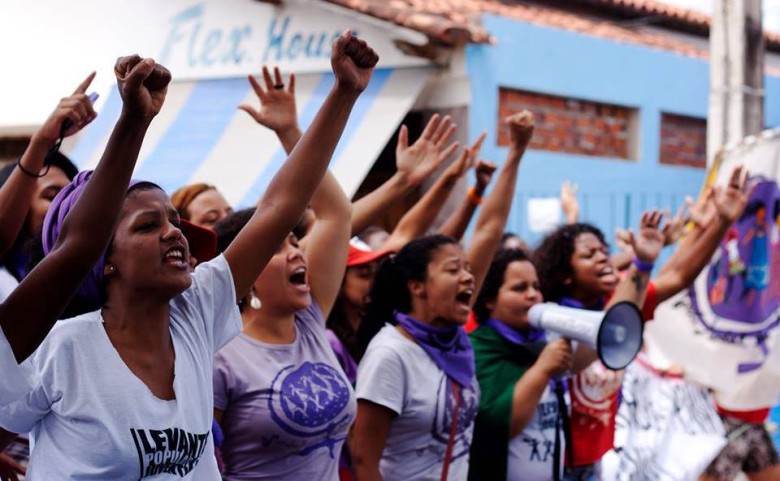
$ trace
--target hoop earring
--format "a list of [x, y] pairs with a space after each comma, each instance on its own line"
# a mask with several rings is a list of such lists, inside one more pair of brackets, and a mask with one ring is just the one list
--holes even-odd
[[260, 310], [262, 306], [261, 301], [253, 292], [251, 293], [250, 294], [250, 307], [255, 310]]

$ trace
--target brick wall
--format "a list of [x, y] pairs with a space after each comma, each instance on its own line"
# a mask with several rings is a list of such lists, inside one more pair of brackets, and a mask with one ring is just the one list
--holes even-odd
[[706, 167], [707, 122], [703, 119], [666, 113], [662, 113], [661, 123], [660, 154], [660, 160], [661, 164], [686, 166], [702, 168]]
[[534, 113], [536, 126], [531, 145], [533, 149], [584, 155], [615, 158], [628, 160], [636, 158], [635, 145], [634, 110], [626, 107], [504, 88], [499, 89], [498, 143], [505, 146], [509, 144], [509, 133], [503, 122], [504, 118], [525, 108]]

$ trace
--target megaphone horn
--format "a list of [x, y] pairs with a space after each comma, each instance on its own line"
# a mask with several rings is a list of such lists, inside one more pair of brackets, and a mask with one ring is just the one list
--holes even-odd
[[591, 311], [566, 307], [553, 303], [535, 304], [528, 314], [532, 326], [557, 334], [562, 337], [582, 342], [596, 349], [600, 360], [608, 368], [614, 370], [624, 369], [638, 354], [642, 344], [644, 326], [641, 313], [635, 304], [628, 302], [619, 302], [606, 311]]

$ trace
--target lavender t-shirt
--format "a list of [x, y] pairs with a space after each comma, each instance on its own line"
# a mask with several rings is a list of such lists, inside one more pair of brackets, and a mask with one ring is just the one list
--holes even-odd
[[225, 466], [223, 477], [224, 481], [269, 479], [280, 480], [310, 480], [337, 481], [339, 456], [356, 413], [356, 402], [354, 392], [335, 356], [326, 335], [324, 317], [316, 304], [295, 314], [296, 340], [290, 344], [266, 344], [242, 334], [217, 353], [214, 362], [214, 378], [215, 408], [223, 411], [222, 426], [225, 437], [221, 450]]

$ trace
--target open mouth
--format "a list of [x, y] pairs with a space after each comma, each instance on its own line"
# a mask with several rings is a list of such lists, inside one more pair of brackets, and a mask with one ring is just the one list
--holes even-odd
[[165, 253], [164, 258], [165, 263], [173, 265], [177, 265], [186, 264], [186, 257], [184, 248], [180, 246], [176, 246], [171, 248]]
[[290, 283], [296, 286], [307, 286], [307, 271], [305, 267], [299, 267], [290, 275], [289, 279]]
[[456, 297], [456, 301], [460, 304], [463, 304], [470, 307], [471, 302], [474, 292], [471, 288], [466, 290], [458, 293]]
[[614, 269], [610, 265], [602, 269], [598, 272], [598, 276], [600, 279], [612, 282], [617, 280]]

